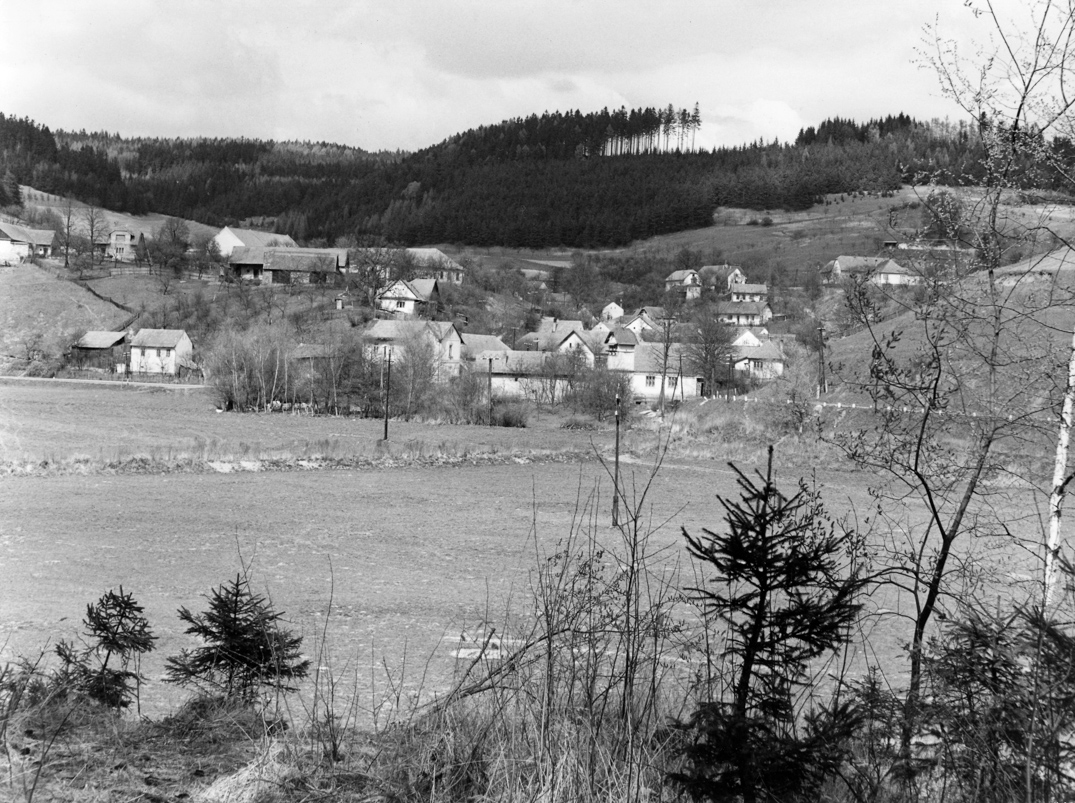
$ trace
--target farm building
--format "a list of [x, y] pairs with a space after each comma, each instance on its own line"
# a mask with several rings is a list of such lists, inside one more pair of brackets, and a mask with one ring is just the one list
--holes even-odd
[[87, 331], [72, 348], [72, 360], [77, 367], [113, 372], [125, 372], [128, 332], [98, 331]]
[[231, 277], [239, 281], [255, 280], [270, 284], [336, 284], [340, 278], [340, 272], [346, 268], [348, 263], [348, 250], [340, 248], [258, 247], [236, 247], [227, 259]]
[[463, 336], [463, 351], [465, 359], [470, 360], [474, 360], [478, 354], [488, 351], [507, 351], [511, 350], [509, 346], [502, 341], [499, 337], [491, 335], [472, 334], [468, 333]]
[[28, 260], [37, 257], [47, 258], [51, 255], [54, 245], [56, 235], [52, 229], [34, 229], [4, 222], [0, 222], [0, 263], [15, 263]]
[[438, 249], [421, 247], [396, 249], [388, 248], [365, 248], [355, 249], [356, 268], [362, 270], [373, 270], [379, 272], [382, 281], [390, 281], [393, 277], [408, 276], [421, 279], [435, 279], [440, 283], [461, 284], [463, 280], [464, 267]]
[[725, 264], [723, 265], [710, 265], [701, 267], [698, 271], [703, 287], [707, 292], [711, 291], [721, 295], [727, 295], [732, 289], [735, 284], [746, 283], [747, 279], [740, 267]]
[[225, 227], [213, 237], [222, 258], [229, 258], [236, 248], [251, 247], [265, 248], [270, 247], [297, 247], [296, 243], [289, 235], [255, 230]]
[[772, 319], [772, 312], [767, 302], [752, 302], [720, 301], [715, 306], [715, 311], [719, 320], [724, 323], [737, 326], [763, 326]]
[[504, 350], [490, 350], [475, 354], [473, 372], [478, 375], [489, 374], [493, 398], [527, 399], [552, 405], [560, 400], [578, 372], [579, 364], [568, 355], [553, 352]]
[[193, 347], [191, 340], [184, 330], [158, 329], [142, 329], [131, 339], [130, 360], [130, 369], [132, 373], [160, 374], [175, 376], [180, 373], [180, 368], [192, 368]]
[[784, 365], [784, 354], [778, 343], [768, 339], [762, 339], [749, 329], [743, 329], [732, 342], [734, 370], [754, 381], [762, 382], [776, 379], [783, 375]]

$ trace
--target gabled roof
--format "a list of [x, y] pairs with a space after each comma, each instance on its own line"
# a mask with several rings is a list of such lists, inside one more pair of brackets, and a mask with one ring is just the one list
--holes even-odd
[[[664, 351], [665, 345], [661, 343], [642, 343], [637, 344], [634, 354], [634, 373], [660, 374], [664, 360]], [[690, 368], [688, 345], [681, 343], [669, 343], [668, 348], [667, 375], [671, 376], [679, 373], [681, 357], [684, 375], [694, 375]]]
[[778, 344], [771, 341], [765, 341], [756, 346], [752, 345], [736, 346], [735, 351], [736, 361], [748, 359], [771, 361], [779, 361], [783, 359], [783, 354]]
[[728, 280], [736, 271], [743, 272], [740, 266], [724, 264], [722, 265], [711, 265], [703, 266], [697, 270], [702, 278], [704, 284], [711, 285], [719, 283], [727, 284]]
[[227, 259], [231, 265], [261, 265], [267, 270], [282, 270], [304, 272], [333, 272], [347, 262], [347, 249], [328, 249], [277, 247], [259, 247], [235, 247]]
[[619, 345], [628, 346], [634, 346], [638, 344], [639, 340], [632, 330], [626, 328], [621, 326], [616, 326], [613, 330], [609, 332], [605, 339], [606, 344], [613, 341]]
[[731, 292], [741, 294], [755, 294], [768, 295], [768, 288], [766, 284], [740, 283], [732, 285]]
[[716, 303], [715, 308], [718, 315], [761, 315], [768, 307], [767, 302], [745, 302], [721, 301]]
[[416, 335], [429, 331], [439, 343], [454, 333], [459, 336], [453, 324], [447, 322], [427, 321], [376, 320], [363, 332], [366, 338], [383, 342], [397, 342]]
[[679, 270], [675, 271], [666, 277], [665, 282], [671, 282], [684, 283], [687, 279], [693, 275], [697, 278], [698, 272], [692, 269], [687, 270]]
[[106, 349], [111, 348], [122, 341], [126, 336], [127, 332], [97, 331], [87, 331], [79, 340], [76, 345], [77, 348], [88, 349]]
[[419, 298], [425, 301], [429, 301], [434, 294], [439, 294], [439, 286], [436, 279], [426, 279], [412, 279], [409, 283]]
[[468, 333], [463, 336], [463, 349], [467, 356], [472, 359], [477, 355], [483, 352], [503, 352], [511, 350], [500, 338], [492, 335], [473, 334]]
[[297, 344], [291, 351], [290, 356], [295, 359], [326, 359], [331, 356], [332, 350], [330, 346], [322, 344]]
[[48, 229], [34, 229], [4, 222], [0, 222], [0, 239], [7, 239], [19, 242], [24, 242], [35, 245], [51, 245], [56, 237], [55, 231]]
[[289, 235], [277, 233], [231, 227], [225, 227], [221, 232], [226, 230], [238, 238], [244, 247], [268, 247], [272, 246], [281, 247], [297, 247], [296, 243]]
[[416, 263], [428, 268], [438, 268], [463, 272], [463, 267], [458, 263], [436, 248], [420, 247], [415, 248], [405, 248], [406, 252], [414, 259]]
[[566, 375], [575, 367], [569, 360], [560, 360], [564, 355], [538, 351], [483, 351], [474, 356], [480, 372], [482, 366], [488, 372], [490, 365], [488, 360], [492, 360], [491, 368], [494, 375], [507, 375], [532, 376], [541, 374], [549, 370], [549, 363], [554, 371], [558, 366], [561, 374]]
[[131, 342], [131, 346], [147, 348], [175, 348], [181, 339], [186, 336], [185, 330], [165, 329], [141, 329], [134, 337]]

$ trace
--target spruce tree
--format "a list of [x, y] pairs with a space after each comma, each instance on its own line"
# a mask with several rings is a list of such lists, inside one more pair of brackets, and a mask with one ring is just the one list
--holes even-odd
[[[788, 498], [779, 492], [773, 482], [771, 446], [767, 474], [755, 481], [732, 465], [739, 477], [740, 500], [719, 499], [726, 513], [724, 532], [705, 530], [700, 538], [684, 533], [691, 556], [713, 572], [702, 586], [688, 590], [711, 618], [725, 627], [723, 662], [710, 655], [711, 663], [725, 667], [721, 690], [710, 690], [683, 727], [690, 742], [685, 750], [686, 770], [671, 777], [695, 800], [746, 802], [812, 800], [843, 759], [847, 742], [861, 718], [853, 704], [841, 700], [838, 689], [823, 700], [811, 688], [810, 663], [842, 647], [861, 607], [856, 599], [864, 584], [857, 566], [863, 543], [854, 533], [840, 530], [827, 515], [818, 493], [801, 483], [798, 493]], [[811, 708], [804, 710], [802, 699], [812, 700]]]
[[167, 661], [167, 681], [184, 686], [192, 686], [229, 698], [252, 702], [263, 688], [294, 692], [292, 682], [307, 676], [310, 661], [303, 658], [300, 650], [302, 638], [279, 626], [283, 613], [274, 611], [268, 599], [251, 591], [247, 578], [237, 574], [235, 579], [213, 590], [209, 596], [209, 610], [195, 615], [183, 606], [177, 614], [188, 626], [184, 632], [202, 639], [204, 646], [182, 652]]

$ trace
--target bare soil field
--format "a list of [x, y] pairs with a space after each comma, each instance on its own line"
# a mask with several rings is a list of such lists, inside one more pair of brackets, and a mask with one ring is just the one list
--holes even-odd
[[[314, 652], [318, 635], [326, 628], [328, 650], [321, 663], [346, 679], [344, 686], [367, 712], [386, 697], [390, 676], [400, 678], [402, 694], [427, 697], [445, 689], [461, 664], [451, 655], [464, 628], [476, 633], [485, 622], [503, 630], [506, 620], [526, 614], [533, 568], [567, 538], [577, 511], [593, 493], [600, 496], [592, 527], [599, 542], [615, 545], [620, 533], [609, 526], [609, 475], [585, 450], [609, 446], [610, 434], [558, 431], [548, 420], [527, 431], [392, 423], [393, 437], [426, 446], [429, 459], [391, 461], [354, 469], [232, 472], [163, 471], [168, 455], [195, 448], [221, 450], [245, 445], [248, 454], [291, 453], [330, 442], [338, 453], [366, 449], [380, 436], [380, 422], [281, 415], [218, 414], [207, 391], [142, 391], [69, 385], [0, 383], [0, 457], [64, 460], [77, 453], [106, 456], [124, 450], [155, 455], [150, 473], [115, 473], [102, 468], [47, 476], [3, 476], [0, 488], [0, 662], [39, 651], [78, 633], [86, 604], [120, 584], [143, 604], [160, 641], [142, 668], [150, 682], [143, 695], [143, 713], [156, 717], [172, 709], [184, 695], [161, 681], [165, 657], [191, 645], [175, 613], [180, 606], [204, 610], [203, 595], [249, 564], [255, 588], [270, 595]], [[735, 495], [735, 477], [719, 459], [688, 459], [672, 454], [657, 474], [643, 510], [657, 546], [667, 547], [655, 568], [666, 573], [687, 562], [680, 532], [722, 527], [718, 494]], [[908, 629], [906, 623], [891, 616], [867, 620], [869, 638], [860, 642], [858, 664], [881, 663], [897, 683]], [[852, 513], [861, 525], [870, 508], [866, 477], [832, 468], [818, 471], [833, 515]], [[642, 487], [654, 456], [634, 454], [625, 464], [626, 487]], [[437, 465], [436, 454], [461, 454], [497, 450], [509, 457], [495, 464], [463, 460]], [[906, 613], [910, 600], [886, 590], [870, 601], [872, 609]], [[805, 470], [791, 462], [778, 468], [781, 485], [791, 491]], [[560, 462], [534, 460], [541, 450], [560, 451]], [[1019, 579], [1020, 566], [1010, 563], [1003, 580]], [[1008, 555], [981, 555], [995, 566]]]

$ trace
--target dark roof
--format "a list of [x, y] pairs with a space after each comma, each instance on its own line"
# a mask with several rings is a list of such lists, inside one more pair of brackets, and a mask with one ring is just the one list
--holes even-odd
[[162, 329], [141, 329], [135, 335], [131, 342], [131, 346], [154, 348], [174, 348], [186, 334], [184, 330]]
[[254, 265], [261, 265], [268, 270], [284, 270], [304, 272], [333, 272], [338, 268], [347, 264], [347, 249], [331, 249], [264, 247], [235, 247], [228, 258], [229, 264]]
[[768, 306], [767, 302], [746, 302], [720, 301], [714, 306], [718, 315], [732, 315], [736, 314], [745, 315], [761, 315]]

